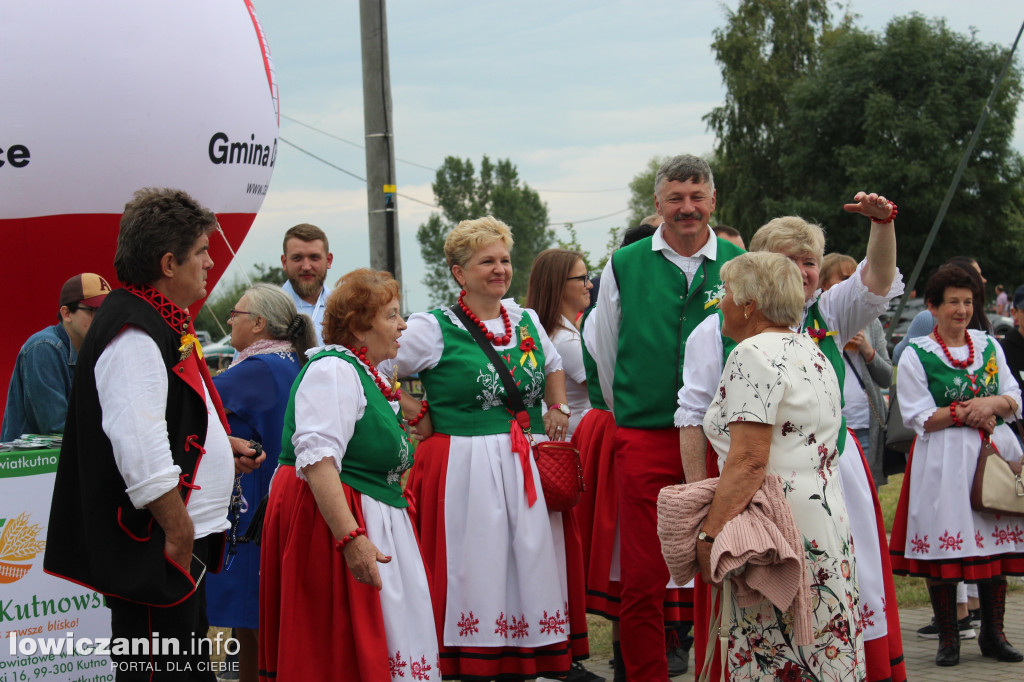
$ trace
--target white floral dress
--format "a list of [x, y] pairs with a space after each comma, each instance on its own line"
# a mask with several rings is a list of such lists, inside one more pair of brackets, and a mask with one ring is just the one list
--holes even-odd
[[836, 442], [841, 425], [840, 388], [831, 365], [808, 336], [794, 333], [764, 333], [741, 342], [728, 357], [716, 397], [705, 417], [704, 428], [723, 469], [730, 442], [729, 424], [740, 420], [773, 425], [767, 473], [781, 476], [794, 519], [804, 538], [812, 601], [815, 644], [796, 647], [792, 642], [792, 614], [780, 612], [768, 602], [749, 608], [727, 605], [722, 625], [730, 631], [728, 669], [731, 680], [763, 679], [804, 680], [863, 680], [866, 676], [852, 540], [846, 505], [838, 474]]

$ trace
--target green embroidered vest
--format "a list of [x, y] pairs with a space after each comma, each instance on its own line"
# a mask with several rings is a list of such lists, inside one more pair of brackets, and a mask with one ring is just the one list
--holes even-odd
[[[840, 349], [835, 342], [835, 334], [820, 339], [817, 344], [819, 349], [825, 356], [832, 366], [837, 376], [841, 400], [841, 407], [845, 405], [845, 399], [842, 394], [845, 383], [846, 366]], [[805, 313], [803, 329], [818, 329], [826, 331], [830, 331], [819, 309], [820, 299], [815, 301]], [[842, 416], [839, 436], [837, 440], [837, 451], [841, 456], [845, 449], [847, 429], [846, 418]]]
[[601, 389], [596, 363], [587, 348], [585, 343], [582, 338], [582, 330], [590, 313], [594, 308], [590, 308], [585, 313], [580, 325], [581, 333], [581, 342], [583, 362], [586, 375], [588, 395], [591, 407], [603, 410], [608, 411]]
[[343, 458], [340, 480], [361, 493], [393, 507], [406, 508], [409, 502], [403, 495], [401, 476], [414, 464], [408, 437], [402, 426], [401, 420], [369, 374], [359, 361], [347, 353], [332, 349], [325, 349], [313, 356], [301, 370], [293, 385], [285, 416], [280, 465], [295, 465], [295, 455], [292, 437], [295, 431], [295, 394], [306, 372], [313, 363], [325, 357], [337, 357], [353, 365], [357, 371], [367, 402], [363, 415], [357, 422]]
[[[419, 372], [429, 400], [432, 425], [436, 432], [452, 435], [471, 436], [508, 433], [512, 416], [502, 382], [488, 358], [469, 332], [456, 325], [441, 308], [430, 311], [439, 322], [443, 339], [443, 351], [436, 367]], [[522, 318], [512, 333], [517, 344], [506, 350], [496, 350], [509, 368], [518, 386], [531, 421], [531, 431], [543, 433], [541, 404], [545, 386], [545, 361], [538, 331], [530, 315], [524, 311]], [[537, 345], [533, 352], [535, 365], [519, 347], [524, 327]]]
[[722, 264], [744, 252], [732, 243], [717, 239], [717, 260], [704, 259], [688, 287], [685, 274], [659, 251], [652, 250], [652, 238], [648, 237], [619, 250], [613, 255], [611, 263], [620, 293], [621, 313], [615, 373], [613, 380], [616, 423], [621, 426], [647, 429], [672, 428], [677, 394], [682, 385], [683, 365], [688, 336], [698, 324], [714, 312], [713, 301], [725, 296], [719, 274]]
[[946, 363], [941, 354], [924, 349], [917, 340], [909, 342], [915, 349], [927, 376], [929, 390], [937, 407], [948, 407], [952, 402], [968, 400], [975, 397], [984, 397], [999, 394], [998, 365], [993, 339], [988, 338], [982, 357], [983, 362], [979, 368], [970, 373], [967, 369], [953, 368]]

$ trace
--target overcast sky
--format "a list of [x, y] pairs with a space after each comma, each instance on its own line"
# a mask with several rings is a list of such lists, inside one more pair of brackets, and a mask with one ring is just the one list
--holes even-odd
[[[431, 204], [433, 171], [448, 154], [471, 159], [477, 168], [482, 155], [513, 160], [523, 180], [540, 192], [553, 223], [575, 222], [584, 246], [596, 256], [603, 250], [610, 228], [624, 224], [629, 181], [653, 156], [681, 153], [708, 154], [714, 142], [701, 118], [724, 99], [721, 75], [710, 48], [713, 29], [724, 25], [723, 4], [691, 0], [601, 1], [554, 0], [509, 2], [437, 0], [387, 0], [387, 11], [398, 191]], [[357, 0], [253, 0], [271, 48], [280, 95], [282, 138], [364, 178], [366, 156], [361, 148], [316, 132], [309, 125], [359, 145], [364, 137], [358, 4]], [[369, 263], [365, 184], [282, 143], [265, 202], [224, 281], [256, 262], [279, 264], [283, 231], [300, 222], [312, 222], [327, 231], [335, 261], [328, 281]], [[860, 26], [879, 32], [892, 17], [918, 11], [929, 17], [945, 17], [951, 28], [964, 33], [976, 27], [979, 40], [1010, 46], [1024, 17], [1024, 4], [1019, 0], [946, 1], [852, 0]], [[421, 280], [424, 270], [414, 232], [433, 209], [400, 197], [398, 218], [407, 309], [416, 311], [428, 305]], [[1024, 109], [1019, 108], [1014, 146], [1024, 153]], [[886, 192], [898, 200], [899, 188], [870, 188]]]

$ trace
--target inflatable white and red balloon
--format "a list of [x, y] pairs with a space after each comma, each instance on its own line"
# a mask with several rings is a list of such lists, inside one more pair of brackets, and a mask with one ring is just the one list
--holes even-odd
[[[121, 211], [136, 189], [150, 185], [183, 188], [214, 212], [234, 249], [239, 248], [263, 200], [275, 165], [279, 122], [277, 89], [268, 45], [250, 0], [100, 0], [93, 2], [0, 0], [0, 24], [5, 32], [0, 44], [0, 89], [5, 103], [0, 108], [0, 223], [4, 255], [2, 278], [8, 312], [0, 352], [0, 409], [5, 400], [7, 383], [20, 346], [31, 333], [55, 322], [60, 287], [67, 278], [81, 272], [97, 272], [117, 286], [112, 264]], [[219, 235], [211, 238], [211, 254], [216, 266], [209, 276], [208, 292], [227, 268], [231, 254]]]

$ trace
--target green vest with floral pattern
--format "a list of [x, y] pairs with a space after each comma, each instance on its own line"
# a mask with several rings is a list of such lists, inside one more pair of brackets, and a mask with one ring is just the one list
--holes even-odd
[[[438, 365], [419, 373], [429, 400], [432, 426], [436, 432], [452, 435], [471, 436], [509, 433], [512, 415], [502, 382], [487, 356], [469, 332], [454, 323], [441, 308], [430, 311], [438, 321], [442, 332], [443, 348]], [[517, 344], [505, 350], [495, 349], [510, 370], [518, 386], [531, 421], [531, 430], [543, 434], [541, 402], [544, 396], [545, 380], [545, 361], [538, 331], [530, 315], [523, 311], [522, 319], [512, 332]], [[520, 349], [524, 329], [534, 341], [533, 360]]]
[[[817, 341], [818, 348], [831, 364], [837, 376], [841, 400], [841, 407], [845, 405], [845, 399], [842, 394], [845, 383], [846, 366], [840, 349], [835, 342], [835, 335], [827, 335]], [[804, 315], [803, 330], [813, 329], [820, 330], [826, 334], [830, 330], [819, 309], [820, 297], [808, 309]], [[846, 417], [842, 415], [841, 422], [840, 435], [837, 441], [837, 451], [841, 456], [845, 449], [847, 429]]]
[[[648, 237], [617, 251], [610, 260], [620, 294], [621, 312], [615, 374], [613, 381], [616, 423], [620, 426], [647, 429], [672, 428], [677, 394], [682, 385], [683, 365], [689, 335], [698, 324], [715, 312], [714, 303], [725, 295], [718, 271], [724, 263], [745, 252], [731, 243], [718, 238], [716, 260], [704, 259], [688, 286], [686, 274], [659, 251], [652, 250], [652, 238]], [[701, 352], [705, 349], [694, 348], [692, 352]]]
[[956, 369], [947, 364], [939, 353], [927, 350], [916, 340], [909, 342], [916, 350], [927, 377], [929, 390], [937, 407], [948, 407], [953, 401], [964, 401], [976, 397], [984, 397], [999, 394], [998, 362], [993, 339], [988, 338], [982, 357], [982, 366], [970, 373], [967, 369]]
[[343, 458], [340, 480], [359, 492], [393, 507], [406, 508], [409, 502], [403, 495], [401, 476], [414, 464], [408, 437], [402, 426], [401, 419], [361, 363], [349, 354], [333, 349], [324, 349], [310, 358], [294, 382], [286, 411], [279, 464], [295, 466], [295, 456], [292, 438], [295, 431], [295, 394], [307, 370], [314, 362], [326, 357], [337, 357], [353, 365], [359, 377], [367, 403], [362, 417], [357, 421]]

